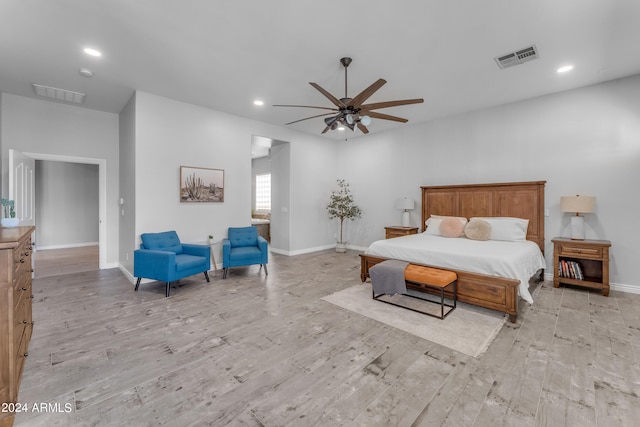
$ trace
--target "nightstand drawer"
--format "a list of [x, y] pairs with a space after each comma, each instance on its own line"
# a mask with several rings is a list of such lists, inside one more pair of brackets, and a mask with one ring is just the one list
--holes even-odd
[[413, 234], [417, 234], [419, 228], [415, 227], [391, 226], [389, 227], [385, 227], [385, 238], [387, 239], [399, 237]]
[[577, 245], [566, 244], [562, 244], [559, 249], [559, 254], [562, 256], [569, 256], [567, 257], [576, 256], [580, 257], [585, 256], [601, 259], [603, 255], [602, 247], [585, 247]]

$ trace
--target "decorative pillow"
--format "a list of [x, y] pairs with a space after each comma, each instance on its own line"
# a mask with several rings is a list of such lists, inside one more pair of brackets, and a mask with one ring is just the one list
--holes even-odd
[[466, 237], [473, 240], [477, 240], [484, 241], [489, 240], [490, 235], [492, 229], [490, 223], [484, 220], [472, 218], [470, 222], [464, 227], [464, 233]]
[[453, 217], [443, 218], [439, 226], [439, 230], [442, 236], [454, 238], [461, 237], [466, 226], [458, 219]]
[[481, 219], [489, 223], [491, 227], [491, 233], [489, 239], [491, 240], [514, 241], [524, 241], [526, 238], [529, 220], [525, 219], [509, 217], [482, 217], [480, 218], [471, 218], [474, 219]]
[[429, 219], [425, 222], [426, 226], [425, 234], [436, 235], [442, 235], [440, 228], [441, 223], [445, 219], [452, 218], [458, 220], [463, 226], [467, 224], [467, 219], [463, 217], [443, 216], [435, 215], [431, 215]]

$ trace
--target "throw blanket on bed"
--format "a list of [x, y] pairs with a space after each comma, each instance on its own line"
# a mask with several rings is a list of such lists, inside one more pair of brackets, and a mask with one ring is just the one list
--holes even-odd
[[369, 270], [373, 291], [375, 295], [386, 294], [392, 295], [397, 294], [402, 294], [406, 293], [406, 284], [404, 276], [404, 272], [409, 263], [407, 262], [396, 260], [387, 260], [373, 266]]

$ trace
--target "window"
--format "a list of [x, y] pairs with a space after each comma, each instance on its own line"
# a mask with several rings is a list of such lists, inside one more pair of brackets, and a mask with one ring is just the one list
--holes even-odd
[[271, 174], [260, 174], [256, 176], [256, 202], [255, 211], [271, 211]]

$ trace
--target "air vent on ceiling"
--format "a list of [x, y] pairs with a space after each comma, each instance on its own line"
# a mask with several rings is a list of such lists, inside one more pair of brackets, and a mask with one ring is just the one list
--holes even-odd
[[75, 103], [80, 104], [84, 103], [85, 94], [68, 90], [51, 87], [46, 86], [37, 84], [32, 84], [36, 95], [57, 100], [62, 101]]
[[502, 69], [521, 64], [538, 58], [539, 56], [535, 45], [531, 45], [531, 46], [512, 52], [494, 58], [500, 69]]

